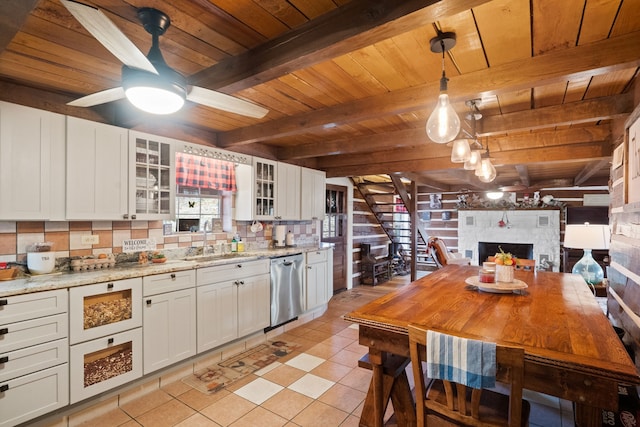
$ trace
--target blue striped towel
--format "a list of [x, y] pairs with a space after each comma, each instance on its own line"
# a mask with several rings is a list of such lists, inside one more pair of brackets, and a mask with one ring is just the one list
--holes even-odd
[[496, 345], [493, 343], [458, 337], [429, 330], [427, 334], [427, 377], [451, 381], [475, 388], [490, 388], [495, 386], [496, 368]]

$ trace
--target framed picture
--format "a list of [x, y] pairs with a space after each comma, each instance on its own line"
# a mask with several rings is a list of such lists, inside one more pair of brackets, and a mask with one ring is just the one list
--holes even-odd
[[635, 120], [628, 129], [627, 139], [628, 143], [627, 145], [628, 149], [626, 160], [627, 168], [625, 172], [626, 190], [626, 204], [640, 202], [640, 117]]

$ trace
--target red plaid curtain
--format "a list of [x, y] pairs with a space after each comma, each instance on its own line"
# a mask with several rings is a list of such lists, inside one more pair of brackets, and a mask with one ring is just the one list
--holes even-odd
[[234, 163], [215, 159], [183, 153], [176, 153], [176, 181], [177, 185], [212, 189], [235, 192], [236, 190], [235, 170]]

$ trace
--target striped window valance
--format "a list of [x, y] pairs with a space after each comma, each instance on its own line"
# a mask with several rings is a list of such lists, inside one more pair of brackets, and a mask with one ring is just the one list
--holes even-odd
[[185, 186], [235, 192], [236, 190], [235, 170], [234, 163], [221, 160], [178, 152], [176, 155], [176, 184], [179, 186]]

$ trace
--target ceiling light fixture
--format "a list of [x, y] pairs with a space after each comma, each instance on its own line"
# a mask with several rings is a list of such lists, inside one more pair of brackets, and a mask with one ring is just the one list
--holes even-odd
[[478, 108], [479, 99], [474, 99], [466, 102], [466, 105], [470, 108], [470, 112], [467, 114], [466, 118], [471, 121], [472, 133], [472, 141], [469, 143], [470, 147], [470, 154], [468, 159], [464, 163], [464, 170], [475, 170], [481, 161], [481, 153], [483, 150], [483, 146], [477, 141], [477, 121], [483, 117]]
[[454, 140], [451, 155], [451, 162], [456, 163], [463, 163], [469, 161], [471, 154], [469, 139], [465, 138], [461, 139]]
[[487, 191], [486, 194], [487, 198], [493, 200], [497, 200], [503, 197], [504, 193], [501, 191]]
[[185, 103], [187, 92], [186, 78], [166, 64], [159, 47], [159, 36], [165, 33], [170, 24], [169, 17], [160, 11], [149, 8], [143, 8], [138, 11], [138, 16], [147, 32], [152, 35], [152, 45], [146, 57], [157, 71], [157, 74], [123, 65], [122, 70], [122, 82], [126, 97], [133, 105], [142, 110], [154, 114], [171, 114], [180, 110]]
[[466, 103], [470, 110], [465, 117], [471, 124], [471, 130], [470, 134], [465, 128], [462, 132], [470, 138], [457, 139], [453, 143], [451, 158], [452, 163], [465, 163], [465, 169], [474, 170], [480, 160], [480, 152], [473, 154], [473, 163], [469, 163], [472, 161], [472, 146], [477, 150], [477, 146], [479, 146], [481, 151], [482, 146], [477, 143], [476, 126], [476, 120], [482, 119], [482, 114], [478, 110], [476, 102], [480, 100], [469, 100]]
[[476, 169], [475, 174], [481, 182], [487, 183], [491, 182], [496, 178], [497, 174], [495, 167], [491, 162], [489, 148], [487, 142], [487, 147], [485, 152], [481, 154], [481, 160]]
[[447, 85], [448, 79], [445, 73], [445, 53], [456, 45], [456, 34], [453, 32], [442, 32], [437, 29], [437, 36], [430, 40], [430, 50], [435, 53], [442, 53], [442, 76], [440, 80], [440, 92], [435, 110], [431, 114], [426, 125], [427, 136], [434, 142], [443, 144], [452, 141], [458, 134], [460, 130], [460, 121], [458, 116], [450, 103], [447, 91]]

